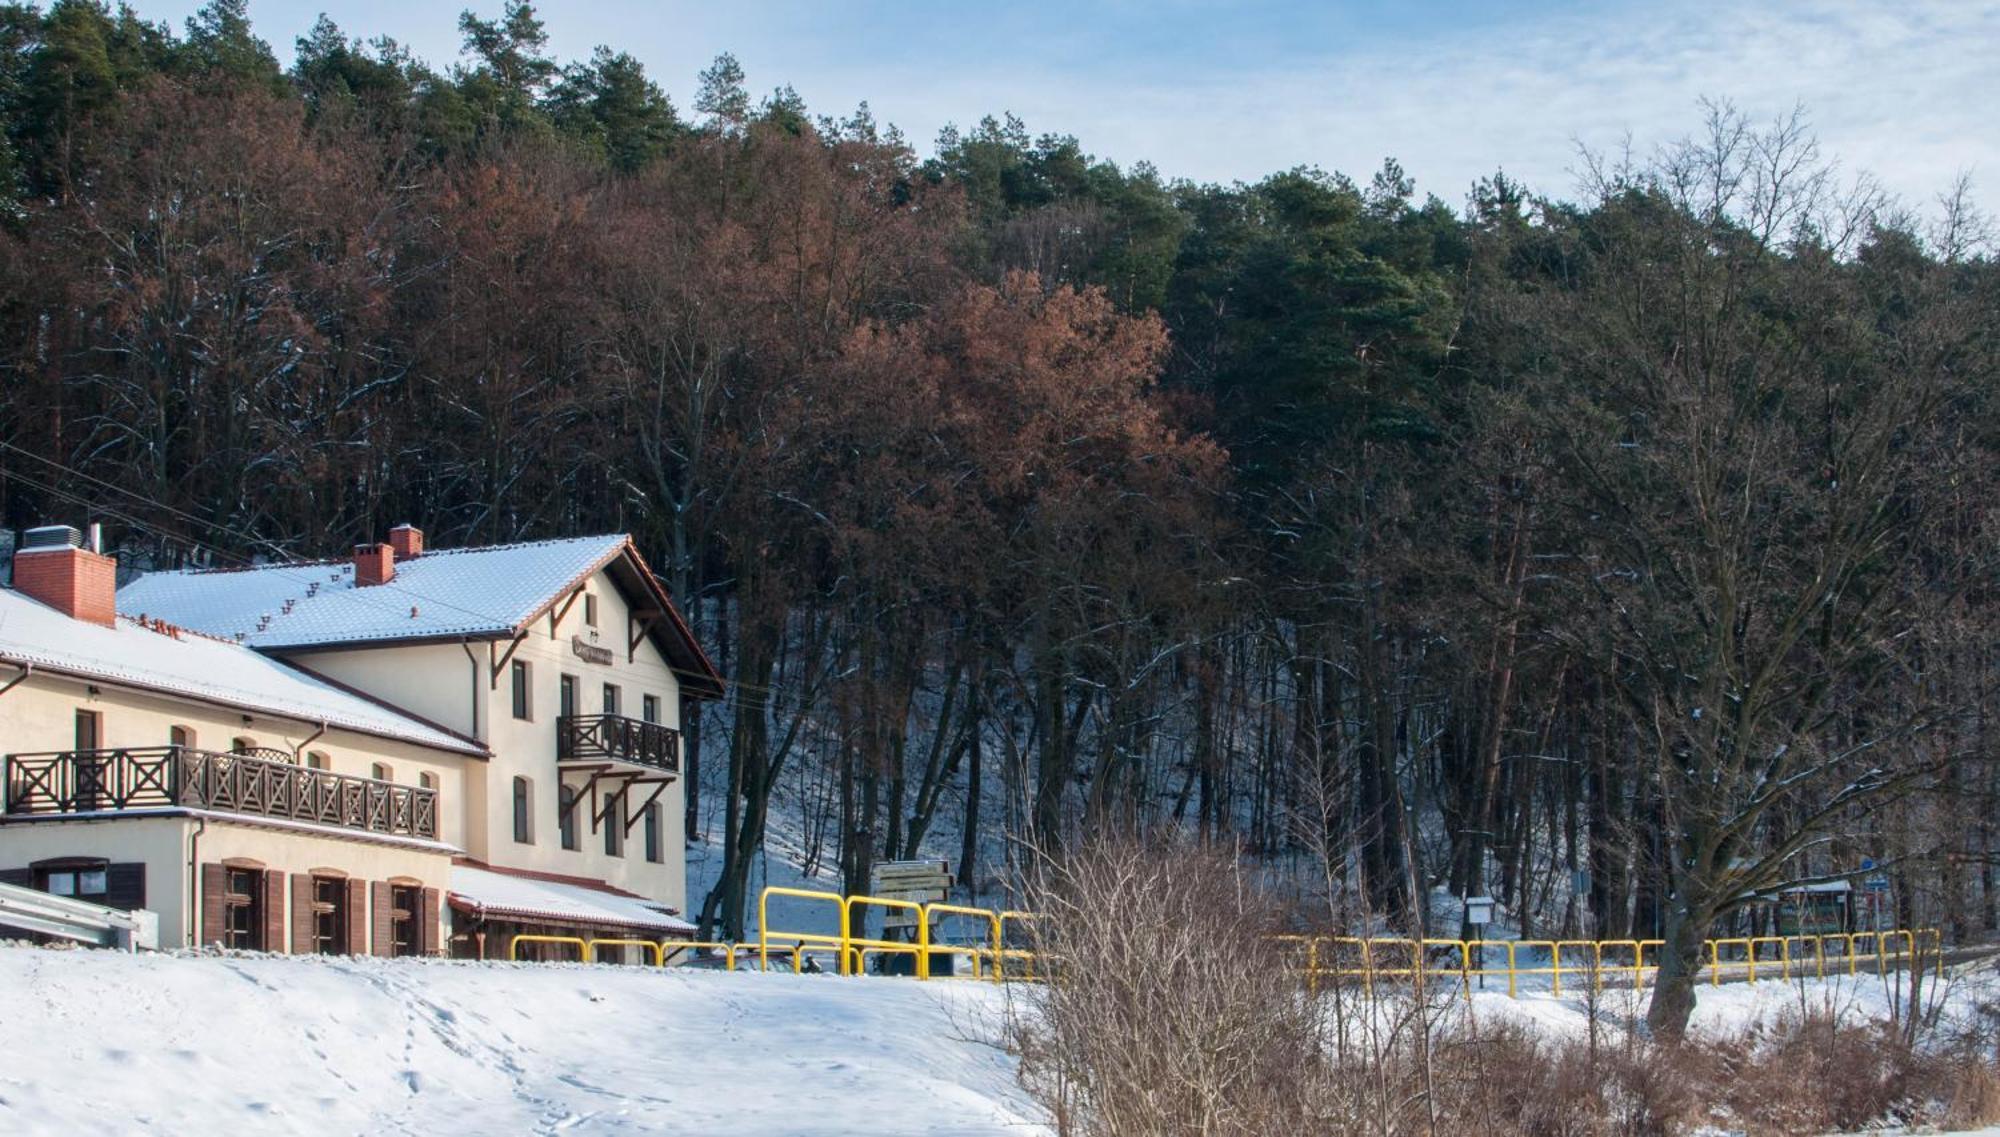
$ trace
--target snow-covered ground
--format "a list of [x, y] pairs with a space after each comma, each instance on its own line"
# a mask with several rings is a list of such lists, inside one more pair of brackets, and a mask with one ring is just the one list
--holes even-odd
[[763, 1135], [1041, 1135], [1034, 1108], [1016, 1087], [1014, 1061], [996, 1045], [1002, 996], [987, 985], [559, 965], [506, 965], [404, 960], [261, 957], [208, 958], [0, 949], [0, 1134], [612, 1134], [641, 1133]]
[[[305, 957], [149, 955], [0, 947], [0, 1134], [561, 1134], [871, 1135], [1042, 1135], [1038, 1110], [1016, 1085], [1014, 1060], [999, 1046], [1007, 993], [979, 983], [628, 968]], [[1897, 994], [1877, 978], [1822, 983], [1735, 985], [1700, 990], [1694, 1033], [1731, 1034], [1810, 1008], [1861, 1018], [1885, 1014]], [[1580, 1038], [1588, 1028], [1587, 1007], [1574, 995], [1484, 993], [1456, 1002], [1446, 1028], [1516, 1023], [1551, 1036]], [[1949, 1006], [1962, 1023], [1977, 1024], [1980, 1005], [2000, 1002], [2000, 973], [1988, 967], [1948, 984]], [[1596, 1007], [1601, 1023], [1643, 1016], [1643, 996], [1613, 993]]]

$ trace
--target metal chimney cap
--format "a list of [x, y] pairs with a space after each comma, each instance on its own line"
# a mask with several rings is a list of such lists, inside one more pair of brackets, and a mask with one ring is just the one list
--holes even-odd
[[82, 533], [74, 527], [66, 525], [49, 525], [29, 529], [25, 533], [19, 551], [82, 547]]

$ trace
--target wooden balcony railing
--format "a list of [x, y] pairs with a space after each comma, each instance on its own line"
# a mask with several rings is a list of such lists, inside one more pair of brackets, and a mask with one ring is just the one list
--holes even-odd
[[558, 716], [558, 758], [562, 761], [619, 761], [648, 767], [671, 774], [679, 774], [680, 736], [677, 730], [661, 725], [614, 714]]
[[270, 757], [166, 746], [9, 755], [6, 759], [6, 812], [10, 814], [72, 814], [168, 807], [198, 808], [306, 822], [376, 833], [436, 839], [438, 806], [436, 790], [316, 770]]

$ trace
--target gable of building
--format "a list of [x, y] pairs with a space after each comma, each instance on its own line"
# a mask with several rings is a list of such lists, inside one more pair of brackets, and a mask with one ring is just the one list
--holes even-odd
[[516, 639], [602, 571], [619, 587], [639, 624], [633, 631], [650, 639], [691, 696], [712, 697], [722, 694], [723, 680], [627, 536], [612, 535], [446, 550], [423, 550], [419, 534], [415, 546], [398, 555], [388, 546], [365, 546], [346, 561], [300, 562], [227, 570], [193, 570], [147, 574], [118, 591], [118, 610], [128, 615], [161, 618], [270, 652], [318, 651], [405, 643]]

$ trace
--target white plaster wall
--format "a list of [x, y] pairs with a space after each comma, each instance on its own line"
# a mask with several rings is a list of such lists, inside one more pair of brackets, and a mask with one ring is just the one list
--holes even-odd
[[[662, 725], [679, 728], [679, 682], [649, 637], [629, 649], [629, 605], [609, 575], [600, 572], [583, 586], [598, 597], [597, 628], [585, 623], [586, 603], [579, 599], [555, 622], [563, 600], [532, 624], [511, 658], [503, 660], [510, 643], [471, 643], [472, 661], [461, 643], [398, 645], [284, 653], [293, 662], [449, 728], [481, 739], [495, 754], [490, 762], [467, 760], [463, 787], [448, 799], [456, 842], [475, 858], [498, 866], [559, 873], [602, 880], [685, 912], [684, 788], [678, 779], [661, 794], [662, 863], [644, 860], [644, 822], [633, 826], [619, 858], [604, 853], [603, 837], [579, 811], [579, 850], [562, 850], [559, 839], [556, 754], [560, 675], [571, 674], [579, 680], [581, 714], [599, 713], [605, 682], [621, 687], [621, 713], [639, 719], [645, 694], [660, 697]], [[515, 776], [530, 778], [533, 788], [533, 842], [524, 845], [513, 840], [512, 785]], [[511, 661], [527, 662], [531, 679], [531, 718], [521, 721], [512, 717]], [[613, 663], [591, 663], [575, 654], [573, 636], [613, 652]], [[581, 792], [589, 776], [569, 773], [564, 780]], [[635, 787], [631, 804], [636, 808], [652, 791]]]
[[191, 937], [188, 916], [187, 839], [196, 823], [182, 816], [148, 817], [140, 816], [114, 819], [44, 820], [8, 823], [0, 827], [0, 868], [23, 868], [42, 860], [67, 857], [101, 857], [111, 862], [145, 864], [146, 908], [158, 914], [161, 947], [187, 946]]
[[[662, 864], [644, 860], [644, 823], [634, 825], [625, 841], [623, 857], [605, 855], [602, 835], [584, 814], [590, 803], [586, 794], [578, 815], [579, 850], [561, 849], [557, 822], [556, 731], [561, 674], [575, 675], [579, 684], [579, 713], [601, 713], [603, 684], [617, 684], [621, 692], [620, 713], [639, 719], [645, 694], [661, 699], [660, 723], [678, 729], [680, 722], [678, 681], [648, 636], [629, 652], [628, 606], [616, 585], [602, 572], [584, 586], [598, 597], [598, 624], [594, 630], [585, 623], [586, 602], [578, 600], [553, 627], [551, 617], [565, 606], [560, 602], [532, 626], [512, 658], [530, 664], [532, 718], [525, 721], [512, 717], [511, 678], [507, 666], [487, 689], [486, 740], [496, 756], [487, 769], [487, 860], [498, 865], [597, 878], [685, 912], [686, 905], [682, 783], [677, 779], [656, 801], [662, 812]], [[534, 842], [525, 846], [512, 840], [512, 778], [526, 775], [534, 784]], [[581, 659], [574, 650], [573, 638], [611, 650], [614, 661], [606, 666]], [[633, 787], [631, 805], [635, 810], [652, 791], [652, 787]], [[581, 792], [589, 776], [571, 773], [564, 780]]]

